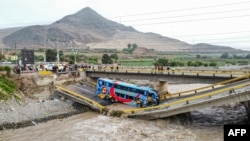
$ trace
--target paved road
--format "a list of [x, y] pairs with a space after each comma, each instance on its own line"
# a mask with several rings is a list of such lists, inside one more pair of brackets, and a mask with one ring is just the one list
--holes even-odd
[[68, 89], [81, 95], [89, 98], [95, 101], [104, 106], [106, 106], [112, 104], [112, 102], [99, 98], [95, 93], [95, 89], [92, 87], [88, 86], [84, 84], [83, 85], [79, 84], [73, 84], [66, 87], [66, 89]]

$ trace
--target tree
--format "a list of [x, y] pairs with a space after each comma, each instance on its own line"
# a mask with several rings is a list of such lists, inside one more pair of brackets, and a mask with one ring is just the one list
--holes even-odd
[[44, 61], [44, 56], [40, 55], [36, 56], [35, 54], [35, 61], [39, 62], [40, 61]]
[[194, 66], [194, 63], [192, 61], [188, 61], [187, 64], [187, 66]]
[[138, 47], [137, 44], [132, 44], [132, 49], [134, 52], [134, 49]]
[[194, 64], [194, 66], [199, 67], [197, 66], [202, 66], [204, 64], [202, 62], [198, 61], [197, 60]]
[[201, 58], [201, 55], [197, 54], [199, 55], [196, 55], [196, 58], [199, 59]]
[[114, 62], [117, 62], [118, 58], [118, 55], [116, 54], [111, 54], [110, 57], [113, 61], [114, 59]]
[[59, 60], [62, 61], [63, 57], [64, 56], [63, 51], [59, 51], [59, 58], [60, 56]]
[[210, 61], [209, 66], [217, 66], [217, 63], [215, 62], [211, 62]]
[[55, 62], [57, 58], [57, 53], [56, 49], [50, 49], [46, 50], [46, 61], [51, 62]]
[[129, 42], [129, 44], [127, 46], [130, 51], [132, 47], [132, 46]]
[[163, 58], [159, 58], [156, 62], [155, 64], [158, 65], [167, 66], [168, 62], [168, 59]]
[[123, 49], [123, 52], [126, 53], [130, 54], [134, 52], [132, 51], [136, 50], [134, 49], [138, 47], [137, 44], [133, 43], [135, 44], [128, 44], [128, 47]]
[[229, 54], [226, 52], [227, 53], [223, 53], [220, 58], [224, 59], [228, 59], [229, 58]]
[[4, 60], [5, 58], [5, 56], [1, 54], [0, 55], [0, 60]]
[[103, 64], [112, 64], [113, 62], [109, 55], [107, 54], [103, 54], [102, 61]]
[[250, 54], [248, 54], [244, 57], [247, 59], [250, 59]]

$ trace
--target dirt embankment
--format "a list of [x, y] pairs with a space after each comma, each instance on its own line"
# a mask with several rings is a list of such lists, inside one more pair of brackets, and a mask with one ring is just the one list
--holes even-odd
[[87, 110], [86, 108], [69, 100], [62, 101], [53, 97], [53, 87], [52, 83], [55, 84], [66, 85], [66, 83], [71, 83], [64, 79], [59, 79], [54, 76], [50, 77], [40, 77], [36, 75], [23, 75], [21, 76], [13, 76], [12, 79], [16, 82], [17, 86], [17, 90], [22, 100], [18, 102], [13, 99], [6, 102], [0, 100], [0, 130], [14, 128], [18, 128], [32, 125], [36, 125], [39, 122], [45, 121], [57, 118], [61, 118], [69, 116], [74, 114], [81, 113]]

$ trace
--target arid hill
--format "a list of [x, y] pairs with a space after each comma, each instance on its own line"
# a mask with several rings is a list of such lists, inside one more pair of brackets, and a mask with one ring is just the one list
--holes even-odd
[[203, 44], [191, 45], [176, 39], [165, 37], [158, 34], [152, 33], [143, 33], [138, 31], [132, 27], [126, 26], [107, 19], [100, 15], [89, 7], [87, 7], [74, 14], [66, 16], [63, 18], [49, 25], [39, 25], [29, 26], [16, 31], [10, 34], [0, 35], [0, 40], [2, 36], [2, 41], [4, 46], [13, 47], [13, 42], [17, 42], [17, 48], [58, 48], [62, 49], [77, 48], [84, 48], [88, 47], [91, 49], [96, 49], [105, 48], [122, 50], [122, 49], [127, 47], [128, 44], [136, 44], [140, 47], [144, 47], [148, 49], [152, 49], [156, 51], [164, 51], [187, 52], [209, 52], [213, 53], [236, 52], [243, 52], [243, 51], [234, 49], [230, 47], [213, 46], [208, 44]]

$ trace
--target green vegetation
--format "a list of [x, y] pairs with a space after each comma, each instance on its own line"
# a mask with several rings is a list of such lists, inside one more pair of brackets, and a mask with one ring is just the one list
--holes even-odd
[[138, 47], [137, 44], [128, 44], [128, 47], [123, 49], [123, 53], [128, 54], [132, 54], [136, 47], [137, 48]]
[[11, 68], [7, 66], [0, 66], [0, 71], [7, 71], [7, 76], [3, 75], [4, 76], [0, 76], [0, 100], [4, 100], [5, 101], [11, 98], [12, 97], [14, 97], [18, 102], [20, 99], [20, 97], [14, 93], [16, 93], [16, 83], [9, 78], [10, 74]]
[[[149, 54], [137, 55], [133, 54], [134, 50], [138, 47], [136, 43], [128, 44], [127, 47], [122, 50], [112, 49], [103, 49], [83, 50], [77, 49], [79, 50], [74, 50], [70, 49], [59, 52], [60, 60], [64, 62], [68, 62], [72, 64], [76, 62], [80, 63], [85, 62], [83, 63], [94, 64], [103, 63], [105, 64], [118, 63], [125, 66], [148, 66], [161, 65], [170, 67], [175, 66], [185, 67], [190, 66], [197, 67], [201, 66], [206, 67], [215, 67], [229, 65], [247, 65], [250, 63], [249, 58], [250, 60], [250, 55], [248, 52], [244, 53], [245, 52], [239, 53], [231, 53], [229, 52], [213, 54], [211, 53], [196, 53], [174, 52], [163, 51], [159, 52], [155, 51], [156, 55], [147, 55]], [[46, 53], [46, 62], [52, 62], [57, 61], [57, 49], [39, 49], [38, 52]], [[44, 56], [38, 53], [35, 56], [35, 60], [40, 62], [44, 60]], [[20, 57], [20, 52], [16, 54]], [[4, 60], [4, 55], [0, 57]]]
[[[46, 61], [51, 62], [57, 61], [57, 50], [55, 49], [47, 49], [45, 53], [46, 55]], [[63, 51], [59, 51], [59, 56], [60, 58], [59, 59], [61, 60], [63, 55]]]
[[107, 54], [103, 54], [102, 59], [102, 63], [105, 64], [112, 64], [113, 62], [109, 55]]
[[124, 60], [119, 60], [118, 63], [124, 66], [153, 66], [155, 62], [155, 60], [153, 59], [122, 59]]
[[173, 67], [171, 66], [189, 67], [187, 66], [194, 67], [202, 67], [200, 66], [207, 67], [215, 67], [229, 65], [249, 65], [250, 61], [248, 58], [250, 55], [240, 55], [225, 53], [221, 54], [174, 54], [158, 55], [157, 58], [153, 59], [148, 59], [142, 58], [138, 59], [126, 59], [118, 60], [119, 64], [126, 66], [150, 66], [159, 65]]
[[12, 71], [11, 67], [7, 66], [0, 66], [0, 71], [6, 71], [7, 73], [6, 74], [9, 78], [11, 75], [11, 71]]

